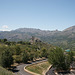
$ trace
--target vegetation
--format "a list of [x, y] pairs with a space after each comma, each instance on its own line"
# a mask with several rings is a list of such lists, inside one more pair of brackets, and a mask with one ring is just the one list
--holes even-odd
[[24, 51], [22, 57], [22, 59], [23, 63], [27, 63], [27, 62], [29, 59], [28, 53]]
[[16, 48], [16, 55], [20, 55], [21, 51], [20, 47], [18, 46], [16, 46], [15, 50]]
[[1, 58], [1, 65], [6, 68], [11, 66], [12, 63], [13, 65], [13, 58], [11, 53], [9, 49], [5, 49], [7, 50], [3, 51]]
[[9, 71], [0, 66], [0, 75], [13, 75], [12, 72]]
[[[21, 41], [30, 41], [30, 38], [33, 36], [36, 36], [32, 38], [34, 39], [31, 40], [35, 39], [35, 37], [37, 37], [41, 39], [42, 41], [52, 44], [56, 46], [58, 46], [64, 49], [68, 49], [73, 50], [75, 51], [75, 26], [73, 26], [69, 28], [62, 31], [54, 30], [56, 31], [47, 31], [43, 30], [45, 31], [42, 30], [29, 28], [22, 28], [8, 32], [0, 32], [0, 38], [6, 38], [11, 41], [19, 41], [18, 43], [23, 44], [25, 44], [25, 43]], [[2, 41], [9, 45], [12, 43], [10, 42], [6, 41], [8, 40], [4, 40]], [[15, 42], [13, 42], [14, 45]]]
[[67, 53], [63, 53], [65, 52], [60, 48], [57, 47], [53, 49], [50, 51], [49, 60], [49, 62], [55, 67], [58, 69], [63, 70], [69, 70], [70, 68], [70, 64], [72, 64], [73, 58], [73, 53], [71, 52]]
[[36, 64], [26, 67], [26, 69], [30, 71], [38, 74], [43, 75], [43, 73], [45, 73], [47, 69], [50, 65], [49, 62], [43, 62]]
[[23, 63], [21, 62], [26, 63], [29, 61], [33, 61], [39, 58], [45, 57], [46, 59], [48, 57], [48, 53], [51, 47], [55, 47], [49, 44], [45, 43], [44, 43], [40, 41], [37, 41], [32, 44], [29, 42], [20, 41], [16, 42], [11, 42], [6, 39], [0, 39], [0, 65], [6, 68], [12, 67], [11, 66], [11, 64], [16, 63]]
[[[62, 50], [62, 49], [47, 43], [45, 43], [41, 41], [38, 39], [33, 38], [31, 42], [20, 41], [16, 42], [11, 42], [6, 39], [0, 39], [0, 64], [2, 67], [9, 68], [11, 67], [11, 64], [16, 63], [26, 63], [30, 61], [35, 61], [37, 59], [41, 58], [45, 57], [43, 58], [48, 58], [50, 63], [54, 65], [53, 66], [57, 68], [58, 69], [63, 69], [65, 70], [69, 68], [71, 63], [72, 63], [73, 59], [73, 54], [74, 56], [75, 52], [73, 49], [72, 52], [67, 52], [69, 53], [64, 54], [65, 50]], [[38, 66], [36, 67], [40, 69], [39, 72], [41, 69], [42, 68]], [[42, 67], [47, 67], [44, 65], [42, 65]]]

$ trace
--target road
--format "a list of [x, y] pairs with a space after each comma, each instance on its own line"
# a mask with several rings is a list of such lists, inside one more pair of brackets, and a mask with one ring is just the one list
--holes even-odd
[[[28, 65], [31, 65], [29, 64], [21, 64], [17, 66], [13, 71], [15, 75], [33, 75], [29, 73], [25, 71], [24, 72], [24, 67]], [[41, 61], [32, 62], [31, 64], [39, 63], [43, 61], [48, 61], [46, 60], [39, 60]]]
[[[57, 74], [59, 75], [75, 75], [75, 70], [68, 72], [61, 72]], [[52, 67], [51, 70], [50, 68], [46, 74], [47, 75], [56, 75], [54, 72], [55, 68]]]
[[56, 69], [54, 68], [52, 66], [46, 74], [47, 75], [55, 75], [54, 70]]
[[58, 75], [75, 75], [75, 71], [70, 71], [72, 72], [69, 72], [65, 73], [67, 72], [62, 73], [58, 73]]

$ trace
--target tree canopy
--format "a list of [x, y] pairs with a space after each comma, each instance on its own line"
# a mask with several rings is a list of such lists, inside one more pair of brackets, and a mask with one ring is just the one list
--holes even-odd
[[56, 67], [58, 69], [64, 70], [68, 70], [70, 68], [70, 64], [71, 64], [73, 60], [72, 61], [73, 55], [72, 57], [72, 52], [71, 52], [67, 54], [65, 54], [63, 50], [61, 48], [55, 47], [57, 48], [52, 48], [54, 49], [50, 50], [48, 61], [49, 59], [49, 62], [54, 66], [52, 67]]
[[13, 59], [12, 54], [9, 49], [7, 49], [2, 53], [1, 60], [1, 64], [3, 67], [7, 67], [6, 68], [11, 66], [12, 63], [13, 65]]

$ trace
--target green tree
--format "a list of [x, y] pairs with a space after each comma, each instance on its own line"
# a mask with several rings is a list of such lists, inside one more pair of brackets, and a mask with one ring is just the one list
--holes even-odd
[[70, 63], [72, 63], [74, 59], [73, 57], [74, 55], [72, 51], [71, 50], [68, 54], [70, 58], [68, 59], [70, 59]]
[[22, 61], [22, 59], [21, 55], [13, 55], [14, 62], [19, 63], [23, 62]]
[[1, 38], [0, 41], [1, 43]]
[[10, 45], [11, 45], [11, 42], [7, 41], [6, 40], [5, 44]]
[[13, 59], [12, 54], [9, 49], [7, 49], [2, 53], [1, 58], [1, 64], [3, 67], [7, 67], [6, 68], [11, 66], [12, 63], [13, 65]]
[[8, 41], [6, 40], [8, 39], [3, 39], [4, 42]]
[[58, 69], [64, 70], [68, 70], [70, 68], [71, 60], [71, 56], [67, 54], [64, 54], [64, 51], [60, 48], [56, 47], [58, 48], [55, 48], [51, 50], [50, 49], [49, 58], [48, 59], [51, 64]]
[[27, 63], [29, 59], [29, 56], [27, 52], [25, 51], [23, 51], [22, 58], [23, 63]]
[[33, 61], [34, 55], [34, 53], [32, 51], [29, 55], [29, 60], [32, 61]]
[[47, 51], [45, 48], [42, 48], [41, 53], [42, 58], [43, 57], [47, 57], [48, 56]]
[[19, 46], [16, 46], [15, 50], [16, 48], [16, 55], [20, 55], [21, 54], [21, 50]]

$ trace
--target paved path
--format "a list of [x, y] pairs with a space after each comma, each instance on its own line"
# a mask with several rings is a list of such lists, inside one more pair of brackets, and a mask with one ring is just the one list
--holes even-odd
[[[57, 74], [59, 75], [75, 75], [75, 70], [74, 70], [70, 72], [61, 72]], [[45, 74], [48, 75], [56, 75], [54, 72], [55, 68], [51, 67], [53, 68], [49, 69], [49, 71]]]
[[70, 71], [72, 72], [64, 73], [60, 73], [57, 75], [75, 75], [75, 71]]
[[46, 75], [55, 75], [54, 70], [56, 69], [52, 67], [53, 68], [50, 68], [48, 72], [47, 71]]
[[33, 75], [31, 74], [30, 74], [25, 71], [24, 72], [24, 67], [29, 64], [22, 64], [20, 65], [15, 68], [15, 73], [14, 71], [15, 75]]
[[[14, 71], [15, 75], [33, 75], [29, 73], [25, 71], [24, 72], [24, 67], [28, 65], [31, 65], [29, 64], [21, 64], [15, 68]], [[38, 63], [44, 61], [48, 61], [46, 60], [43, 60], [34, 62], [30, 63], [33, 64]]]

